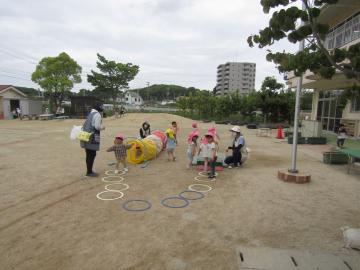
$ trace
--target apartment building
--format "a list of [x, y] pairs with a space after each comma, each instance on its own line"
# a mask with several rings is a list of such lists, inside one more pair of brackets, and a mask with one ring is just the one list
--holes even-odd
[[255, 63], [239, 62], [227, 62], [227, 63], [219, 65], [217, 69], [217, 78], [216, 93], [219, 95], [223, 95], [232, 93], [237, 92], [242, 95], [248, 94], [255, 89], [255, 83], [256, 65]]
[[[303, 77], [303, 89], [314, 89], [311, 117], [312, 120], [321, 122], [322, 129], [326, 131], [337, 132], [340, 124], [344, 124], [349, 134], [353, 136], [360, 136], [360, 100], [359, 98], [348, 101], [344, 109], [340, 104], [339, 95], [346, 89], [350, 87], [355, 83], [360, 84], [353, 79], [347, 79], [342, 72], [337, 71], [331, 80], [323, 79], [307, 70]], [[324, 41], [324, 45], [330, 52], [336, 48], [348, 48], [352, 45], [356, 44], [360, 42], [360, 0], [340, 0], [334, 5], [323, 5], [322, 11], [318, 20], [322, 23], [326, 23], [330, 25], [330, 30]], [[287, 73], [288, 83], [290, 87], [296, 87], [298, 78], [292, 73]]]

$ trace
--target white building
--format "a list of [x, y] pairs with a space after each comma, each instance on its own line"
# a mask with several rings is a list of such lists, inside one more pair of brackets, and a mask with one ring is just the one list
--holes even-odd
[[22, 92], [14, 87], [10, 85], [0, 85], [0, 119], [12, 119], [13, 117], [12, 112], [18, 108], [20, 108], [23, 115], [38, 115], [42, 113], [42, 100], [32, 100], [27, 97], [27, 95]]
[[140, 106], [144, 104], [143, 100], [139, 94], [135, 92], [131, 91], [127, 91], [125, 94], [125, 95], [124, 99], [120, 100], [123, 102], [127, 105], [136, 106]]
[[255, 90], [256, 63], [238, 62], [229, 62], [224, 64], [219, 65], [217, 69], [217, 78], [216, 93], [220, 95], [228, 94], [232, 93], [237, 92], [242, 95], [246, 95]]
[[[360, 136], [360, 98], [354, 98], [346, 104], [344, 109], [341, 105], [339, 95], [346, 89], [359, 82], [354, 79], [349, 79], [341, 72], [337, 69], [336, 73], [331, 80], [321, 78], [308, 71], [303, 75], [303, 88], [308, 89], [314, 89], [312, 107], [311, 120], [319, 122], [325, 131], [337, 132], [340, 124], [344, 124], [349, 135], [356, 136]], [[329, 24], [330, 30], [323, 43], [330, 53], [336, 48], [347, 49], [351, 46], [360, 42], [360, 0], [340, 0], [334, 5], [324, 5], [318, 19], [319, 22]], [[296, 87], [298, 77], [295, 77], [293, 72], [287, 73], [288, 83], [290, 87]]]

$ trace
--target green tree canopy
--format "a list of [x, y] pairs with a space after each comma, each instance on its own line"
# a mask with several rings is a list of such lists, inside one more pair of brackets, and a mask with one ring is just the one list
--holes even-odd
[[61, 106], [61, 102], [63, 101], [65, 96], [70, 92], [74, 85], [74, 83], [81, 83], [81, 74], [82, 68], [78, 65], [76, 61], [72, 59], [69, 55], [62, 51], [58, 56], [54, 57], [46, 57], [41, 60], [32, 74], [31, 79], [36, 83], [40, 85], [40, 87], [44, 89], [46, 95], [49, 96], [50, 102], [50, 108], [53, 112], [55, 104], [55, 107]]
[[124, 90], [128, 89], [129, 82], [135, 78], [139, 71], [139, 66], [135, 65], [131, 63], [126, 63], [126, 64], [108, 60], [104, 56], [97, 54], [98, 59], [97, 64], [97, 68], [101, 71], [97, 72], [91, 70], [91, 74], [88, 75], [88, 82], [95, 86], [94, 91], [98, 91], [104, 93], [103, 98], [111, 98], [113, 102], [115, 108], [117, 99], [122, 94]]
[[[336, 69], [340, 70], [349, 78], [353, 78], [360, 82], [360, 43], [353, 45], [348, 49], [335, 49], [332, 54], [325, 48], [323, 43], [329, 30], [329, 26], [318, 21], [319, 16], [321, 16], [323, 4], [332, 5], [336, 5], [339, 0], [314, 0], [312, 6], [309, 0], [260, 0], [264, 13], [269, 13], [271, 9], [278, 8], [282, 8], [273, 13], [268, 26], [258, 32], [260, 33], [248, 37], [249, 46], [252, 47], [256, 44], [261, 48], [273, 45], [274, 42], [286, 38], [293, 43], [306, 39], [308, 46], [302, 51], [296, 53], [282, 52], [273, 52], [269, 50], [266, 59], [276, 64], [280, 72], [285, 72], [294, 71], [295, 75], [299, 76], [307, 70], [309, 70], [324, 78], [329, 79], [335, 74]], [[297, 8], [298, 4], [305, 4], [305, 10]], [[301, 20], [304, 24], [298, 28], [296, 21]]]
[[195, 91], [196, 92], [201, 90], [191, 87], [187, 88], [182, 86], [177, 85], [159, 84], [155, 84], [148, 87], [130, 90], [139, 93], [140, 96], [146, 101], [158, 101], [171, 100], [175, 100], [179, 97], [184, 96], [189, 96], [190, 93], [195, 95]]
[[284, 88], [284, 84], [279, 83], [274, 77], [268, 77], [270, 76], [266, 77], [262, 83], [261, 88], [262, 91], [272, 91], [283, 90]]

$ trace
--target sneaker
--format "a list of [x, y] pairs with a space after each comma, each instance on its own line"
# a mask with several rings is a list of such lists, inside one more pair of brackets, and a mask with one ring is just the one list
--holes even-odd
[[123, 169], [125, 170], [123, 171], [128, 172], [128, 168], [127, 167]]
[[230, 165], [226, 168], [231, 169], [232, 169], [232, 165], [231, 167]]
[[215, 178], [215, 175], [209, 175], [208, 178], [211, 179]]
[[89, 177], [97, 177], [100, 175], [97, 173], [93, 172], [91, 173], [87, 173], [86, 176]]
[[115, 174], [119, 174], [117, 173], [120, 171], [116, 170], [114, 172]]
[[173, 157], [173, 161], [175, 162], [176, 161], [176, 157]]

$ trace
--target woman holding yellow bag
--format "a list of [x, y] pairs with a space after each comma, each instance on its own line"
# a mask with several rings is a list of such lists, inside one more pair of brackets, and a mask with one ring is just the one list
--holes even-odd
[[86, 176], [91, 177], [96, 177], [99, 175], [93, 171], [93, 166], [96, 155], [96, 151], [99, 151], [100, 143], [100, 131], [106, 129], [102, 125], [102, 118], [100, 113], [103, 112], [103, 106], [100, 104], [96, 104], [91, 111], [83, 125], [83, 131], [87, 132], [91, 134], [88, 141], [85, 140], [80, 142], [80, 146], [85, 149], [86, 155], [86, 161], [87, 171]]

